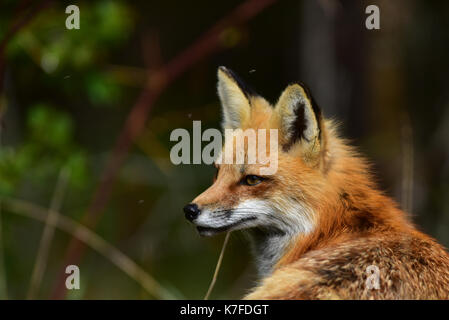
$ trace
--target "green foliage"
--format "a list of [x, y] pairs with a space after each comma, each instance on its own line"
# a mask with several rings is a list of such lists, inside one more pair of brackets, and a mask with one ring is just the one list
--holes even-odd
[[[68, 96], [64, 99], [79, 98], [80, 91], [90, 102], [92, 106], [114, 105], [120, 96], [122, 88], [118, 84], [105, 70], [105, 63], [113, 48], [121, 45], [128, 37], [133, 27], [132, 12], [128, 6], [118, 1], [103, 0], [93, 2], [87, 1], [79, 3], [81, 21], [79, 30], [66, 30], [65, 25], [66, 16], [63, 3], [55, 4], [49, 9], [45, 10], [11, 40], [7, 47], [7, 57], [17, 74], [25, 74], [30, 78], [40, 77], [41, 84], [53, 87], [59, 86]], [[55, 176], [62, 166], [69, 166], [71, 170], [71, 182], [80, 188], [85, 187], [89, 180], [87, 172], [87, 153], [74, 143], [74, 124], [71, 115], [38, 100], [33, 102], [31, 107], [27, 108], [26, 125], [26, 134], [23, 142], [18, 146], [1, 147], [0, 152], [0, 194], [12, 195], [19, 192], [21, 185], [28, 181], [46, 181]], [[6, 11], [0, 15], [2, 35], [11, 22], [11, 17], [5, 17]], [[54, 79], [75, 74], [80, 81], [71, 81], [67, 85]], [[36, 64], [40, 70], [32, 69], [30, 64]], [[25, 81], [16, 85], [29, 85]], [[8, 4], [12, 8], [16, 5], [12, 2]]]
[[38, 104], [31, 109], [28, 116], [28, 123], [30, 138], [33, 143], [51, 148], [57, 148], [62, 149], [66, 148], [73, 134], [73, 124], [69, 116], [69, 115], [59, 112], [50, 108], [43, 104]]
[[[12, 39], [7, 48], [7, 56], [10, 61], [19, 64], [34, 62], [42, 70], [53, 77], [79, 74], [84, 80], [73, 85], [69, 88], [65, 87], [66, 93], [81, 92], [86, 93], [93, 106], [110, 105], [117, 101], [122, 89], [118, 84], [116, 79], [106, 72], [106, 64], [114, 48], [124, 44], [133, 28], [132, 12], [128, 6], [118, 1], [105, 1], [83, 2], [78, 5], [80, 9], [80, 30], [69, 30], [65, 28], [65, 21], [67, 17], [63, 6], [44, 11], [27, 27], [22, 30]], [[45, 81], [51, 81], [51, 77]]]
[[87, 78], [87, 92], [89, 96], [91, 102], [95, 105], [110, 105], [119, 98], [120, 94], [120, 87], [115, 83], [111, 77], [103, 73], [91, 73]]
[[125, 40], [132, 26], [132, 21], [129, 9], [124, 5], [118, 2], [106, 1], [100, 1], [94, 8], [93, 18], [98, 22], [96, 30], [99, 38], [102, 42], [102, 44], [119, 44], [124, 40]]
[[72, 174], [71, 182], [78, 187], [83, 187], [89, 179], [87, 165], [87, 160], [85, 154], [80, 147], [76, 146], [73, 140], [73, 121], [67, 113], [62, 112], [43, 104], [37, 104], [30, 109], [27, 116], [27, 132], [25, 142], [16, 147], [4, 147], [0, 148], [0, 193], [3, 195], [16, 195], [20, 190], [18, 189], [22, 183], [33, 181], [47, 181], [51, 178], [63, 167], [68, 166]]

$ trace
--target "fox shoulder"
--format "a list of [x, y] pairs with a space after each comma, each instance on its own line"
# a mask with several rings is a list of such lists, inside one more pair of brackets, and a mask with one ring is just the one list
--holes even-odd
[[[447, 289], [449, 282], [449, 271], [447, 267], [449, 259], [443, 248], [431, 239], [426, 237], [417, 237], [410, 235], [388, 235], [353, 240], [305, 253], [299, 260], [278, 269], [269, 277], [254, 291], [245, 297], [245, 299], [449, 299], [449, 293]], [[367, 284], [368, 278], [373, 275], [369, 266], [375, 266], [377, 272], [378, 287], [373, 288]]]

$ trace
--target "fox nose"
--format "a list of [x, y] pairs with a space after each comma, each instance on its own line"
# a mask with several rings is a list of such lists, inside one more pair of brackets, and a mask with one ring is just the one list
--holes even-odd
[[186, 219], [187, 219], [190, 221], [192, 221], [197, 218], [201, 211], [200, 210], [197, 205], [197, 204], [192, 203], [187, 205], [183, 208], [185, 215]]

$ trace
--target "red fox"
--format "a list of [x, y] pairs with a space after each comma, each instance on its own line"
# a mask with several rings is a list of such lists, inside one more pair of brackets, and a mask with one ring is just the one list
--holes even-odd
[[[263, 98], [247, 88], [234, 72], [222, 66], [218, 70], [218, 91], [223, 113], [223, 128], [240, 129], [275, 129], [279, 131], [278, 143], [277, 170], [275, 174], [263, 176], [259, 172], [260, 164], [228, 164], [216, 163], [217, 173], [212, 185], [184, 208], [186, 218], [194, 224], [201, 235], [210, 236], [224, 231], [243, 230], [249, 234], [260, 279], [257, 286], [243, 298], [248, 299], [449, 299], [449, 256], [443, 247], [430, 237], [417, 230], [404, 212], [400, 210], [394, 201], [379, 191], [372, 178], [369, 166], [347, 142], [338, 136], [336, 123], [325, 118], [307, 88], [301, 84], [291, 84], [285, 89], [274, 107]], [[377, 286], [369, 286], [372, 268], [377, 269]], [[224, 146], [235, 143], [225, 139]]]

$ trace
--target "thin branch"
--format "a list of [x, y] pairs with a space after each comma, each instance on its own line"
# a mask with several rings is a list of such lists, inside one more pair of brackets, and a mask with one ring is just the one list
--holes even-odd
[[54, 221], [58, 219], [58, 213], [60, 210], [70, 173], [68, 168], [63, 168], [60, 172], [54, 194], [46, 220], [44, 229], [37, 254], [29, 288], [27, 299], [33, 299], [38, 292], [46, 267], [50, 248], [54, 233]]
[[230, 236], [231, 232], [227, 232], [220, 254], [215, 270], [212, 280], [210, 284], [207, 292], [204, 298], [204, 300], [208, 300], [211, 293], [215, 285], [216, 281], [221, 265], [225, 250]]
[[168, 290], [163, 287], [152, 277], [131, 259], [91, 230], [72, 219], [59, 213], [55, 216], [58, 218], [49, 220], [47, 209], [36, 205], [29, 202], [17, 199], [7, 198], [3, 200], [5, 206], [13, 213], [19, 214], [39, 221], [46, 222], [82, 241], [102, 255], [142, 286], [151, 296], [160, 299], [173, 299], [175, 298]]
[[[82, 220], [85, 224], [94, 229], [103, 213], [110, 196], [112, 188], [118, 172], [124, 161], [133, 143], [140, 135], [144, 129], [149, 114], [156, 100], [167, 87], [198, 62], [220, 49], [225, 48], [223, 41], [223, 36], [229, 27], [240, 25], [250, 20], [264, 9], [273, 4], [277, 0], [248, 0], [235, 8], [231, 13], [220, 20], [206, 32], [195, 42], [183, 51], [167, 64], [155, 72], [148, 72], [147, 84], [130, 112], [123, 128], [116, 142], [115, 146], [103, 172], [98, 186], [91, 202]], [[84, 246], [78, 241], [72, 238], [65, 260], [66, 264], [77, 264], [84, 252]], [[66, 291], [64, 284], [65, 274], [61, 273], [53, 294], [53, 298], [58, 299], [63, 298]]]

